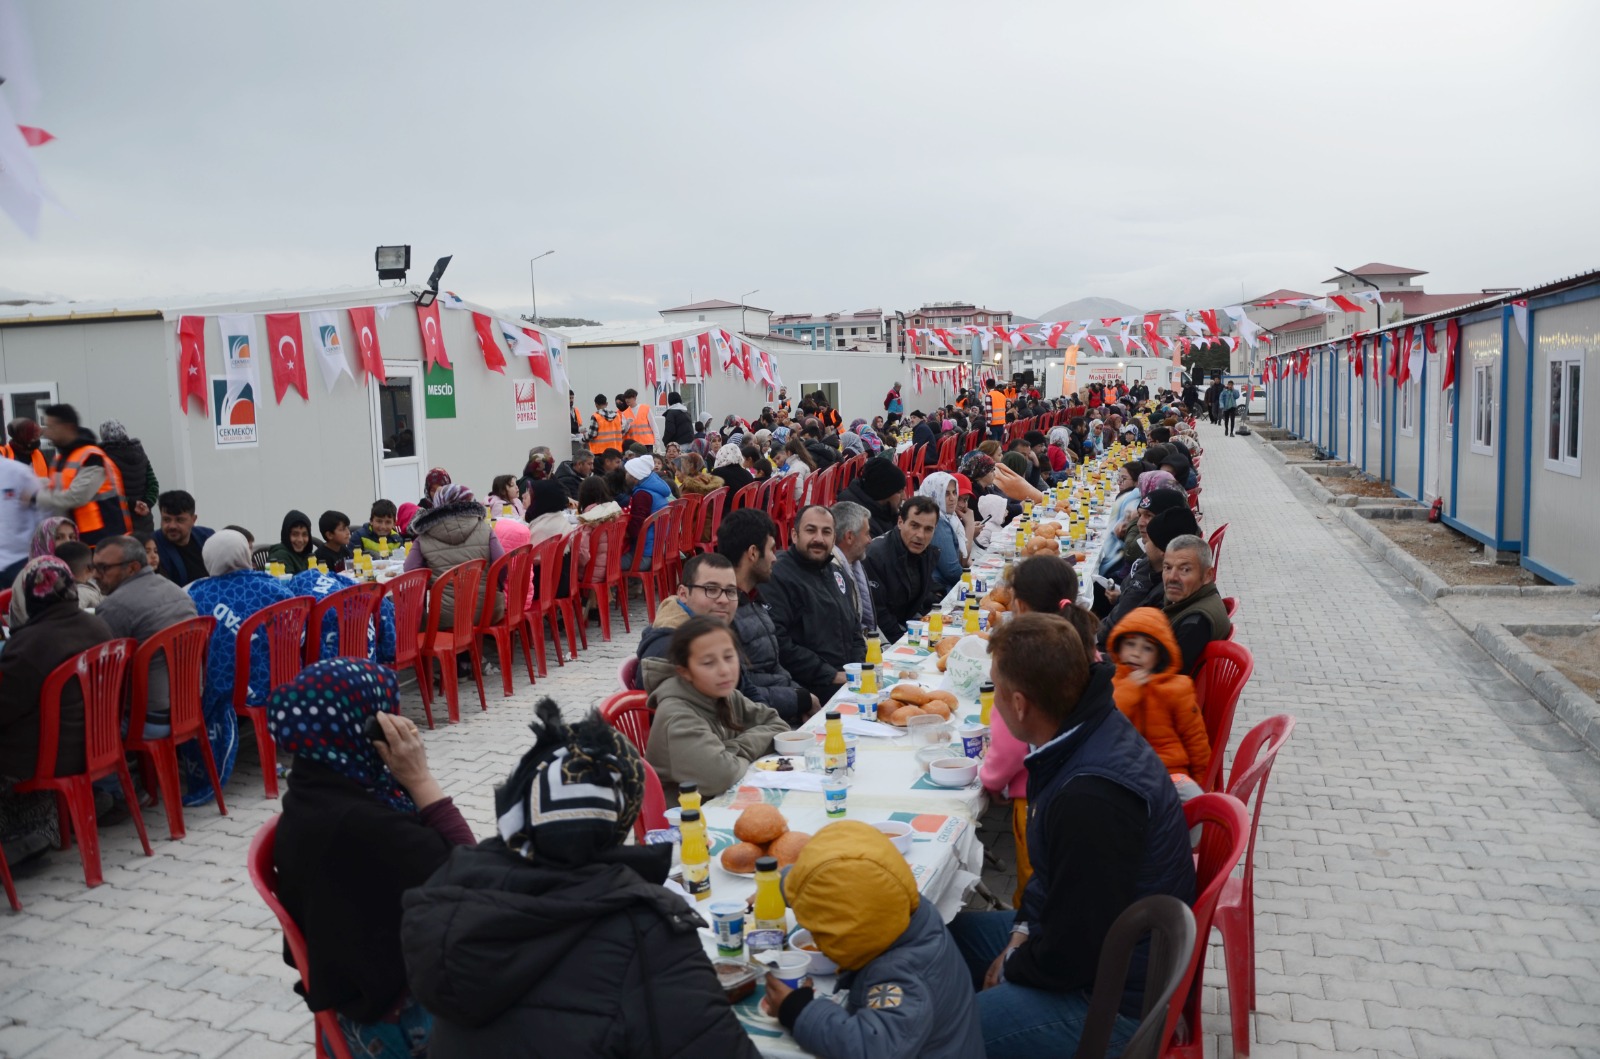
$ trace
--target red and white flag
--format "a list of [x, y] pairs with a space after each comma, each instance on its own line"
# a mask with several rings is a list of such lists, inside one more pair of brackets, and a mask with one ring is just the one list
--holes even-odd
[[387, 381], [376, 329], [375, 310], [372, 306], [362, 307], [353, 307], [348, 310], [362, 372], [377, 378], [381, 384]]
[[1144, 316], [1142, 330], [1146, 344], [1153, 355], [1157, 347], [1166, 345], [1166, 339], [1160, 335], [1159, 329], [1160, 313], [1149, 313]]
[[1329, 294], [1327, 300], [1340, 310], [1349, 313], [1359, 313], [1364, 312], [1364, 306], [1350, 298], [1339, 294]]
[[275, 401], [280, 404], [289, 388], [297, 389], [303, 399], [308, 399], [307, 380], [300, 317], [297, 312], [266, 314], [266, 328], [269, 356], [272, 372]]
[[1524, 299], [1518, 299], [1511, 302], [1513, 320], [1517, 333], [1526, 349], [1529, 339], [1528, 316], [1528, 301]]
[[1441, 388], [1448, 388], [1454, 385], [1456, 380], [1456, 362], [1459, 344], [1459, 320], [1451, 319], [1446, 322], [1446, 343]]
[[422, 347], [425, 375], [435, 364], [448, 369], [453, 367], [448, 358], [442, 336], [438, 302], [434, 301], [427, 306], [417, 305], [416, 310]]
[[702, 378], [709, 378], [712, 370], [712, 345], [709, 333], [701, 333], [695, 340], [698, 351], [699, 372]]
[[180, 351], [178, 371], [180, 412], [187, 413], [189, 397], [193, 396], [199, 401], [202, 413], [208, 413], [207, 386], [205, 367], [205, 341], [204, 334], [205, 320], [203, 316], [182, 316], [179, 321], [178, 332]]
[[670, 345], [671, 351], [672, 375], [675, 382], [682, 383], [687, 379], [685, 352], [685, 339], [672, 340]]
[[506, 362], [495, 337], [495, 322], [485, 314], [472, 312], [475, 330], [486, 367], [490, 370], [505, 374]]
[[657, 384], [656, 353], [655, 344], [645, 343], [640, 346], [643, 360], [644, 379], [646, 386], [654, 388]]
[[754, 374], [751, 359], [752, 347], [747, 343], [741, 341], [738, 362], [739, 369], [746, 382], [752, 381]]
[[1058, 348], [1058, 343], [1061, 336], [1072, 326], [1070, 321], [1050, 323], [1047, 339], [1047, 345], [1052, 349]]

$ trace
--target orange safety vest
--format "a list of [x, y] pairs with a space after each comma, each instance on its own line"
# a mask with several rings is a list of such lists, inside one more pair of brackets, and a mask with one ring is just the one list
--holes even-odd
[[988, 392], [988, 398], [990, 405], [990, 426], [1003, 426], [1006, 421], [1006, 394], [997, 388]]
[[102, 485], [91, 500], [73, 511], [72, 516], [81, 535], [98, 532], [111, 525], [117, 534], [131, 533], [132, 523], [123, 489], [121, 474], [115, 463], [96, 445], [84, 445], [70, 452], [63, 463], [58, 455], [58, 465], [51, 478], [56, 488], [63, 491], [69, 488], [86, 459], [96, 456], [101, 458], [106, 473]]
[[[31, 455], [31, 464], [36, 476], [47, 480], [51, 477], [47, 461], [39, 449], [35, 448]], [[0, 445], [0, 458], [9, 459], [16, 459], [13, 447], [9, 445]]]
[[652, 422], [650, 418], [650, 410], [647, 404], [641, 403], [623, 415], [626, 422], [626, 440], [653, 448], [656, 440]]
[[830, 407], [821, 413], [820, 418], [821, 422], [826, 426], [832, 427], [837, 432], [842, 425], [842, 418], [838, 410]]
[[624, 430], [622, 416], [617, 413], [610, 413], [604, 416], [598, 411], [591, 415], [591, 424], [596, 434], [588, 444], [592, 454], [599, 456], [609, 449], [622, 450]]

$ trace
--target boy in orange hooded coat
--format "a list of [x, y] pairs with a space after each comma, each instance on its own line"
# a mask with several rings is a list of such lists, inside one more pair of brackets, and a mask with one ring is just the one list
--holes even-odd
[[1212, 752], [1201, 712], [1198, 707], [1191, 678], [1181, 673], [1181, 655], [1167, 617], [1157, 608], [1143, 607], [1130, 611], [1113, 630], [1108, 639], [1108, 652], [1118, 663], [1113, 683], [1115, 704], [1149, 742], [1178, 785], [1180, 795], [1185, 801], [1202, 791], [1198, 783], [1207, 773]]

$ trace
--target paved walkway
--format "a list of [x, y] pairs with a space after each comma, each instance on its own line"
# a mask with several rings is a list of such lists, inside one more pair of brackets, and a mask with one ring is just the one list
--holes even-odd
[[[1304, 504], [1252, 442], [1206, 430], [1207, 527], [1231, 523], [1222, 561], [1224, 591], [1243, 600], [1240, 640], [1257, 653], [1257, 670], [1240, 708], [1234, 738], [1271, 713], [1293, 711], [1301, 721], [1273, 776], [1258, 852], [1260, 977], [1255, 1056], [1600, 1056], [1600, 827], [1568, 785], [1600, 805], [1600, 766], [1462, 634], [1324, 512]], [[145, 859], [128, 824], [103, 831], [106, 885], [86, 890], [75, 853], [55, 854], [19, 874], [24, 913], [0, 916], [0, 1056], [127, 1057], [169, 1055], [289, 1057], [309, 1055], [310, 1021], [281, 960], [277, 927], [249, 885], [243, 866], [250, 835], [277, 807], [263, 798], [252, 748], [245, 747], [225, 818], [204, 807], [188, 811], [188, 838], [169, 842], [159, 814], [148, 819], [157, 856]], [[435, 772], [479, 835], [492, 833], [492, 791], [526, 746], [530, 703], [546, 693], [575, 714], [615, 687], [615, 667], [637, 639], [618, 630], [613, 639], [529, 689], [519, 669], [516, 696], [503, 700], [491, 684], [488, 714], [469, 696], [459, 726], [442, 725], [426, 741]], [[1214, 949], [1207, 1000], [1208, 1054], [1228, 1055], [1226, 993]], [[420, 705], [409, 695], [406, 710], [421, 722]]]

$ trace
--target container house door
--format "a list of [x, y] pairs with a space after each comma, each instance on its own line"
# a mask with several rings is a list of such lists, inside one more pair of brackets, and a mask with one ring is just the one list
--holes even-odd
[[387, 382], [372, 386], [375, 478], [379, 495], [400, 504], [421, 496], [427, 466], [423, 409], [423, 385], [420, 363], [391, 363], [385, 365]]
[[1426, 381], [1426, 396], [1425, 435], [1422, 444], [1424, 502], [1440, 495], [1439, 485], [1441, 456], [1441, 440], [1444, 425], [1443, 392], [1439, 385], [1440, 375], [1439, 353], [1435, 351], [1426, 355], [1425, 377]]

